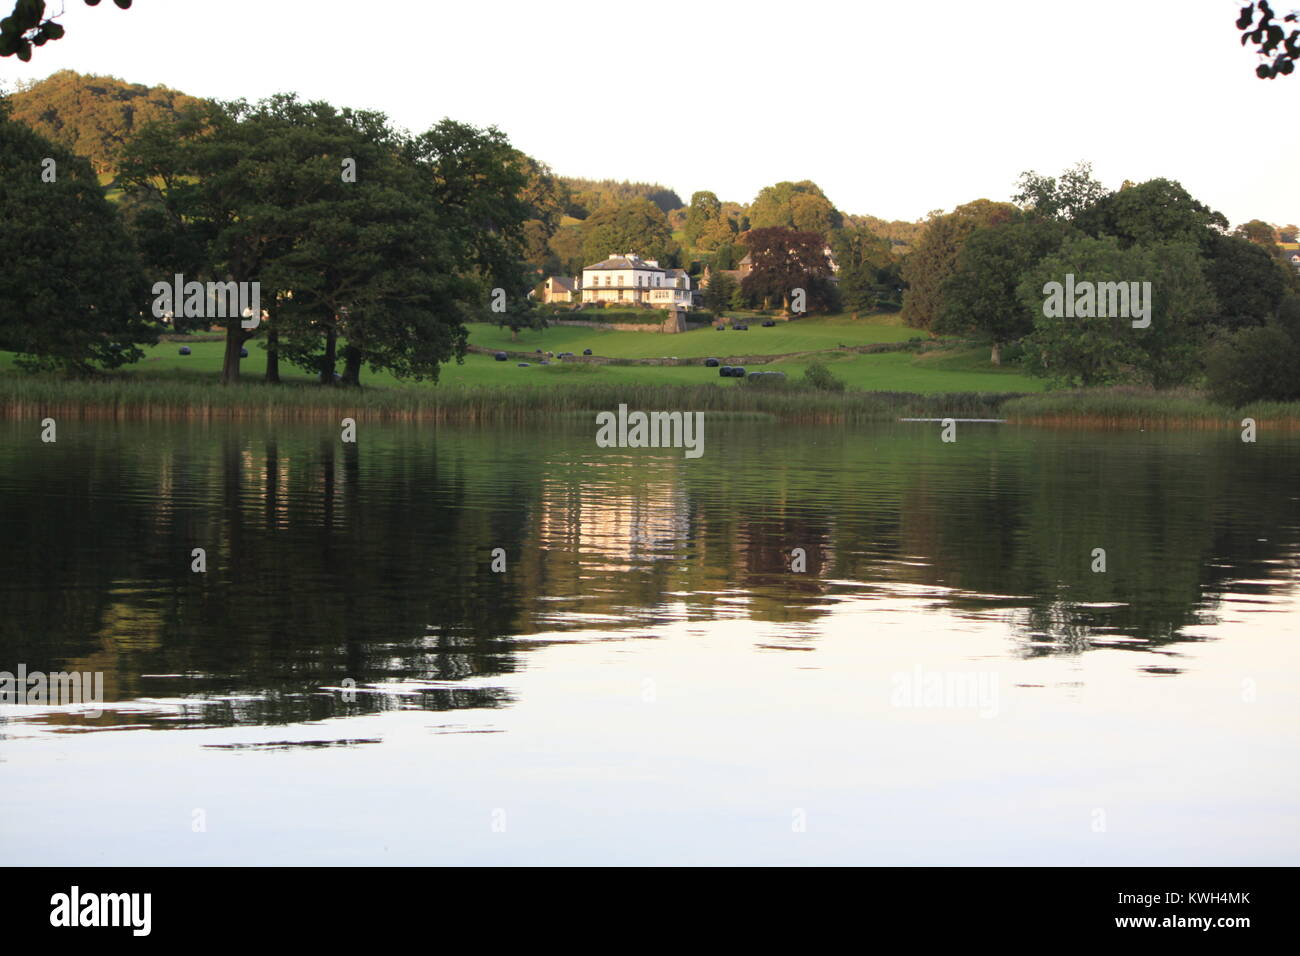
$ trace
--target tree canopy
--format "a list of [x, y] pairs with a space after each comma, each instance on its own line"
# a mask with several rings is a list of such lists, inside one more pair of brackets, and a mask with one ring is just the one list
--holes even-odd
[[806, 232], [817, 232], [827, 241], [832, 231], [843, 226], [843, 216], [815, 183], [809, 181], [783, 182], [762, 189], [748, 210], [751, 229], [779, 227]]
[[1017, 191], [1013, 199], [1033, 217], [1066, 221], [1076, 220], [1107, 194], [1106, 188], [1093, 178], [1090, 163], [1080, 162], [1055, 178], [1032, 171], [1023, 172], [1019, 180]]
[[179, 110], [200, 103], [199, 99], [166, 87], [127, 83], [114, 77], [83, 75], [71, 70], [61, 70], [39, 82], [21, 87], [12, 97], [14, 119], [25, 123], [47, 138], [90, 160], [97, 173], [110, 178], [115, 175], [125, 144], [147, 123], [175, 117]]
[[1195, 199], [1176, 181], [1163, 178], [1157, 178], [1106, 194], [1078, 214], [1074, 221], [1084, 231], [1094, 236], [1113, 235], [1125, 246], [1166, 240], [1195, 242], [1204, 248], [1213, 232], [1227, 231], [1228, 223], [1226, 218]]
[[[1035, 329], [1024, 341], [1030, 365], [1057, 385], [1082, 386], [1111, 384], [1135, 377], [1159, 389], [1185, 381], [1198, 362], [1198, 350], [1216, 306], [1212, 290], [1203, 273], [1199, 245], [1189, 241], [1168, 241], [1126, 246], [1112, 235], [1101, 238], [1082, 236], [1065, 240], [1058, 251], [1042, 259], [1026, 273], [1017, 290], [1024, 309], [1035, 316]], [[1053, 315], [1043, 305], [1046, 284], [1061, 281], [1068, 273], [1094, 283], [1148, 282], [1152, 296], [1149, 328], [1134, 328], [1132, 315], [1120, 310], [1096, 308], [1093, 315]]]
[[863, 226], [849, 225], [835, 233], [832, 238], [832, 249], [838, 268], [839, 290], [843, 306], [856, 316], [875, 308], [882, 299], [889, 298], [898, 279], [898, 265], [893, 255], [891, 243]]
[[1049, 220], [1004, 223], [976, 229], [959, 249], [953, 271], [941, 284], [942, 307], [932, 330], [937, 332], [963, 334], [974, 333], [986, 337], [991, 343], [991, 361], [1000, 365], [1002, 347], [1034, 331], [1037, 310], [1026, 307], [1019, 294], [1019, 286], [1024, 277], [1040, 260], [1058, 250], [1072, 230], [1066, 223]]
[[0, 332], [0, 348], [18, 353], [22, 367], [62, 368], [80, 371], [115, 367], [143, 356], [137, 346], [157, 341], [156, 328], [146, 313], [148, 287], [134, 247], [115, 208], [106, 199], [88, 162], [9, 118], [7, 104], [0, 99], [0, 192]]
[[803, 288], [806, 299], [805, 305], [808, 311], [829, 308], [836, 302], [836, 293], [830, 278], [832, 274], [830, 263], [825, 253], [825, 241], [819, 232], [800, 231], [778, 226], [753, 229], [743, 236], [754, 266], [742, 281], [743, 294], [752, 302], [771, 300], [781, 302], [784, 309], [789, 309], [794, 290]]
[[707, 191], [693, 193], [690, 207], [684, 225], [684, 236], [688, 247], [705, 252], [714, 252], [722, 246], [734, 241], [739, 231], [739, 222], [729, 214], [727, 209], [714, 193]]
[[610, 254], [632, 253], [664, 263], [670, 262], [676, 253], [677, 245], [672, 239], [667, 219], [662, 210], [649, 199], [629, 199], [617, 205], [605, 207], [592, 215], [584, 224], [582, 249], [585, 265], [604, 260]]
[[[338, 345], [342, 343], [346, 383], [358, 384], [362, 364], [410, 378], [436, 377], [439, 364], [465, 354], [465, 320], [486, 317], [497, 289], [514, 308], [523, 308], [530, 280], [522, 261], [525, 223], [539, 212], [525, 197], [530, 174], [502, 133], [445, 120], [414, 138], [392, 128], [383, 114], [301, 102], [293, 95], [279, 95], [257, 103], [208, 104], [185, 110], [176, 120], [148, 126], [130, 143], [122, 176], [139, 211], [137, 221], [166, 236], [160, 247], [206, 278], [265, 284], [264, 300], [272, 304], [268, 348], [332, 380]], [[223, 380], [238, 378], [241, 344], [254, 334], [229, 318]]]
[[955, 269], [959, 250], [966, 239], [979, 227], [1014, 221], [1021, 217], [1021, 212], [1014, 204], [980, 199], [957, 207], [951, 214], [933, 213], [918, 245], [903, 262], [902, 276], [908, 285], [903, 300], [903, 317], [908, 324], [918, 328], [931, 329], [942, 310], [942, 284]]
[[567, 213], [575, 218], [584, 219], [604, 208], [621, 204], [634, 199], [645, 199], [650, 201], [662, 212], [666, 214], [683, 206], [683, 202], [676, 192], [660, 184], [622, 181], [610, 179], [596, 180], [568, 177], [561, 177], [560, 182], [569, 195]]
[[1206, 276], [1214, 290], [1218, 306], [1217, 323], [1227, 328], [1264, 325], [1276, 312], [1296, 272], [1288, 265], [1280, 261], [1259, 245], [1239, 237], [1216, 234], [1211, 237], [1205, 267]]

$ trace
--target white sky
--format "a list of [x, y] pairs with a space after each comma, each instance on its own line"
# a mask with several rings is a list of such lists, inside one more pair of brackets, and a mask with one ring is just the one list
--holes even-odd
[[[1076, 2], [818, 0], [623, 4], [476, 0], [442, 3], [395, 0], [382, 4], [323, 0], [138, 0], [130, 11], [64, 0], [66, 37], [35, 51], [32, 62], [0, 61], [0, 85], [69, 68], [213, 97], [257, 99], [280, 90], [385, 112], [407, 128], [422, 129], [444, 116], [503, 129], [516, 145], [567, 175], [662, 182], [688, 200], [692, 190], [710, 189], [725, 199], [749, 202], [761, 187], [781, 180], [813, 179], [843, 211], [911, 220], [980, 197], [1007, 200], [1022, 169], [1053, 174], [1084, 158], [1107, 187], [1166, 175], [1236, 223], [1257, 217], [1280, 224], [1300, 222], [1300, 72], [1268, 82], [1254, 78], [1255, 57], [1240, 46], [1234, 22], [1239, 0], [1088, 0]], [[1300, 1], [1278, 0], [1279, 13]]]

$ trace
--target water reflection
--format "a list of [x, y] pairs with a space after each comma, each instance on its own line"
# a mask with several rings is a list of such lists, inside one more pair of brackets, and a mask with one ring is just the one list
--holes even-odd
[[[19, 423], [0, 427], [0, 523], [7, 546], [0, 555], [0, 669], [103, 671], [107, 708], [94, 720], [67, 708], [0, 711], [9, 724], [55, 731], [293, 724], [401, 710], [442, 711], [507, 707], [516, 701], [510, 680], [539, 646], [641, 638], [667, 625], [750, 624], [756, 650], [815, 650], [822, 622], [851, 606], [870, 637], [873, 611], [908, 611], [915, 619], [906, 636], [923, 646], [939, 629], [960, 630], [960, 622], [999, 622], [1009, 629], [1007, 660], [1111, 650], [1142, 652], [1134, 666], [1151, 675], [1179, 675], [1178, 645], [1207, 639], [1225, 606], [1261, 614], [1290, 600], [1300, 562], [1300, 441], [1276, 438], [1256, 446], [1209, 434], [1058, 433], [1035, 429], [970, 428], [956, 445], [942, 446], [918, 426], [800, 430], [742, 422], [715, 426], [704, 459], [596, 448], [584, 423], [521, 430], [366, 426], [359, 444], [342, 444], [331, 428], [91, 423], [62, 429], [57, 446], [38, 447]], [[191, 572], [193, 548], [206, 550], [207, 572]], [[507, 572], [491, 571], [492, 549], [505, 549]], [[1106, 573], [1091, 570], [1096, 548], [1106, 551]], [[806, 572], [790, 571], [794, 549], [803, 549]]]

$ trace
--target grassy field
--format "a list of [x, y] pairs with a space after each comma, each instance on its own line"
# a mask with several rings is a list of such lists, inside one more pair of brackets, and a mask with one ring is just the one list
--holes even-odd
[[[470, 345], [519, 353], [593, 350], [597, 356], [626, 360], [676, 357], [700, 360], [694, 366], [607, 365], [553, 361], [547, 367], [537, 364], [540, 357], [498, 362], [489, 355], [469, 354], [463, 364], [451, 364], [441, 369], [441, 386], [553, 387], [579, 385], [651, 386], [717, 384], [733, 388], [740, 380], [720, 379], [716, 370], [702, 366], [704, 357], [797, 355], [793, 358], [762, 363], [761, 368], [781, 371], [796, 379], [813, 360], [826, 363], [850, 388], [934, 394], [949, 392], [1038, 392], [1044, 383], [1009, 369], [992, 368], [983, 351], [898, 352], [867, 355], [838, 349], [840, 345], [854, 346], [905, 342], [919, 334], [903, 326], [855, 321], [845, 315], [804, 319], [765, 329], [755, 320], [747, 332], [718, 332], [710, 327], [676, 335], [557, 326], [540, 331], [522, 331], [514, 342], [508, 329], [486, 324], [470, 325]], [[165, 342], [147, 349], [145, 359], [116, 373], [123, 376], [168, 380], [215, 379], [220, 371], [224, 345], [219, 341], [189, 343], [192, 355], [180, 356], [180, 342]], [[265, 352], [255, 340], [241, 369], [249, 379], [259, 379], [265, 370]], [[390, 375], [365, 369], [361, 379], [366, 386], [391, 387], [403, 385]], [[311, 376], [282, 362], [282, 377], [289, 382], [309, 383]], [[12, 366], [12, 356], [0, 352], [0, 369]], [[529, 362], [529, 368], [518, 368], [519, 360]], [[747, 368], [761, 367], [751, 360]]]
[[[823, 362], [852, 389], [902, 391], [929, 394], [949, 392], [1040, 392], [1043, 382], [1012, 371], [982, 367], [974, 352], [917, 354], [909, 352], [871, 354], [834, 352], [808, 357], [745, 366], [749, 369], [780, 370], [795, 380], [813, 360]], [[578, 385], [694, 385], [715, 383], [734, 388], [740, 380], [719, 378], [718, 370], [703, 365], [673, 366], [567, 364], [554, 360], [547, 367], [530, 360], [529, 368], [519, 368], [516, 361], [498, 362], [489, 355], [469, 354], [463, 364], [450, 364], [441, 368], [440, 386], [551, 387]], [[181, 357], [177, 343], [164, 343], [147, 350], [146, 359], [115, 374], [124, 377], [178, 381], [183, 380], [215, 381], [221, 369], [223, 342], [198, 342], [191, 345], [192, 355]], [[433, 387], [428, 383], [401, 383], [387, 373], [374, 373], [367, 369], [361, 377], [364, 385], [376, 387]], [[241, 367], [245, 378], [260, 380], [265, 367], [265, 354], [255, 343]], [[287, 382], [310, 383], [311, 376], [282, 362], [282, 378]], [[11, 365], [11, 356], [0, 357], [0, 366]], [[945, 355], [948, 361], [936, 361], [935, 355]], [[558, 348], [577, 351], [571, 345]]]
[[778, 321], [775, 327], [763, 328], [759, 319], [750, 320], [748, 331], [717, 331], [710, 327], [673, 335], [559, 326], [539, 331], [521, 331], [513, 341], [509, 330], [486, 324], [474, 324], [469, 327], [471, 345], [514, 351], [572, 351], [580, 353], [590, 347], [596, 355], [615, 358], [686, 358], [733, 355], [775, 355], [873, 344], [904, 342], [924, 335], [916, 330], [899, 325], [872, 324], [843, 317], [826, 317], [792, 322]]
[[[165, 342], [148, 349], [144, 360], [92, 383], [13, 372], [11, 355], [0, 352], [0, 411], [23, 416], [47, 411], [170, 416], [240, 415], [304, 417], [356, 414], [385, 417], [488, 420], [606, 408], [625, 401], [641, 407], [694, 408], [722, 413], [764, 414], [795, 421], [848, 421], [914, 415], [1004, 417], [1015, 422], [1073, 426], [1236, 427], [1245, 416], [1288, 429], [1300, 428], [1300, 403], [1260, 405], [1234, 411], [1214, 404], [1196, 391], [1155, 392], [1122, 388], [1046, 393], [1044, 381], [989, 364], [987, 349], [951, 347], [866, 354], [838, 347], [905, 342], [917, 334], [905, 327], [828, 316], [763, 328], [755, 321], [748, 332], [700, 330], [678, 335], [565, 327], [523, 333], [512, 343], [509, 331], [488, 325], [470, 326], [471, 345], [520, 353], [592, 350], [598, 356], [628, 361], [673, 357], [693, 360], [687, 365], [552, 363], [543, 367], [534, 355], [497, 363], [490, 354], [470, 353], [463, 363], [443, 367], [438, 384], [401, 382], [386, 373], [363, 372], [364, 390], [317, 388], [313, 376], [283, 363], [284, 387], [264, 386], [265, 352], [255, 340], [242, 367], [246, 384], [233, 388], [217, 388], [224, 346], [222, 341], [190, 341], [191, 355], [180, 356], [180, 342]], [[850, 391], [829, 394], [800, 388], [767, 392], [702, 365], [704, 356], [751, 355], [747, 369], [780, 370], [796, 385], [809, 364], [821, 361]]]
[[921, 353], [897, 352], [869, 355], [853, 353], [834, 353], [777, 362], [751, 367], [785, 371], [788, 377], [795, 378], [802, 375], [805, 368], [814, 361], [822, 362], [850, 388], [877, 391], [902, 391], [930, 394], [950, 392], [1029, 393], [1041, 392], [1046, 387], [1043, 380], [1030, 377], [1012, 369], [995, 368], [987, 363], [987, 349]]

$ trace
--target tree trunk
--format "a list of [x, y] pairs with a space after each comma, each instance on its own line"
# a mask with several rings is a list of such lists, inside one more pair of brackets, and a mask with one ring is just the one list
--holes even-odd
[[993, 342], [991, 350], [991, 356], [990, 360], [992, 365], [997, 366], [1001, 366], [1001, 343]]
[[278, 334], [275, 329], [268, 329], [267, 341], [267, 355], [265, 377], [265, 381], [269, 383], [280, 383], [278, 352]]
[[240, 377], [240, 352], [243, 346], [244, 334], [239, 319], [235, 318], [228, 322], [221, 380], [222, 384], [232, 384], [238, 382]]
[[361, 349], [350, 343], [342, 349], [345, 365], [342, 377], [342, 384], [349, 386], [360, 386], [359, 378], [362, 365], [362, 354]]
[[326, 352], [321, 364], [320, 379], [320, 384], [332, 385], [334, 380], [334, 374], [337, 357], [337, 331], [332, 327], [326, 332]]

